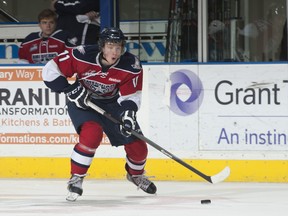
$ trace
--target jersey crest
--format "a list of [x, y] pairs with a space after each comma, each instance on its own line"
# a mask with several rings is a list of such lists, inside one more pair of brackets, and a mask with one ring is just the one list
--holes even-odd
[[86, 86], [91, 90], [98, 95], [103, 95], [114, 91], [116, 85], [115, 83], [109, 84], [102, 83], [94, 80], [83, 80], [83, 81], [85, 85]]

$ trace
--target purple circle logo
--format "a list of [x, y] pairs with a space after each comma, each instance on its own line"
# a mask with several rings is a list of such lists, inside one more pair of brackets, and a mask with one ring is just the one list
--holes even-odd
[[[175, 113], [179, 115], [184, 116], [190, 115], [197, 111], [201, 104], [202, 103], [204, 94], [203, 87], [202, 83], [198, 76], [193, 72], [188, 70], [180, 70], [175, 72], [170, 75], [171, 84], [170, 105], [170, 109]], [[181, 88], [188, 88], [188, 98], [186, 99], [181, 99], [179, 96], [179, 92]]]

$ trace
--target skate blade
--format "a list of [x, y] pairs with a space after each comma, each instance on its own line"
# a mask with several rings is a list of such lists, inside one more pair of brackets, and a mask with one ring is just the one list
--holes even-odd
[[66, 198], [67, 201], [76, 201], [79, 196], [79, 194], [73, 192], [69, 192]]

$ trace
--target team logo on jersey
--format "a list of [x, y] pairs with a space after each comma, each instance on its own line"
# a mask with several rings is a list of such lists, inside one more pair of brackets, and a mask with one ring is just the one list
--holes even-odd
[[90, 90], [98, 95], [103, 95], [107, 93], [113, 92], [115, 88], [116, 84], [107, 84], [95, 81], [96, 80], [84, 80], [82, 81], [86, 84], [84, 85], [87, 86]]
[[38, 45], [36, 44], [34, 44], [30, 47], [29, 51], [32, 52], [38, 49]]
[[135, 63], [131, 65], [133, 67], [131, 68], [138, 69], [140, 70], [141, 68], [140, 62], [138, 58], [136, 56], [135, 58]]

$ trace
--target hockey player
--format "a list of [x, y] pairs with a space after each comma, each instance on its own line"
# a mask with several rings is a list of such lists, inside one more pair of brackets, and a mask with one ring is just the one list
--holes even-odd
[[[75, 128], [79, 136], [79, 143], [76, 144], [71, 155], [71, 178], [68, 184], [69, 193], [66, 200], [73, 201], [83, 193], [82, 184], [83, 180], [92, 162], [95, 152], [101, 141], [104, 131], [108, 137], [112, 146], [124, 146], [126, 154], [126, 163], [125, 168], [127, 172], [127, 179], [149, 194], [155, 194], [157, 189], [155, 185], [144, 175], [144, 170], [148, 152], [147, 144], [143, 141], [131, 135], [128, 129], [132, 129], [141, 132], [138, 124], [136, 120], [136, 113], [140, 107], [141, 97], [143, 72], [141, 64], [138, 58], [130, 53], [125, 51], [125, 38], [123, 32], [117, 28], [105, 28], [100, 34], [100, 38], [97, 45], [85, 46], [81, 46], [69, 51], [66, 51], [47, 63], [42, 72], [44, 81], [47, 87], [56, 92], [64, 92], [69, 100], [67, 105], [69, 114]], [[87, 104], [88, 99], [89, 100], [108, 112], [115, 118], [121, 119], [125, 125], [126, 130], [90, 108]], [[66, 79], [72, 77], [76, 73], [77, 79], [71, 86]]]
[[39, 26], [41, 30], [40, 32], [34, 32], [29, 34], [23, 41], [20, 46], [18, 54], [19, 56], [19, 63], [44, 64], [56, 56], [61, 53], [66, 49], [75, 45], [69, 42], [68, 34], [61, 30], [55, 31], [56, 27], [57, 15], [56, 13], [49, 9], [44, 9], [46, 10], [41, 11], [38, 16]]

